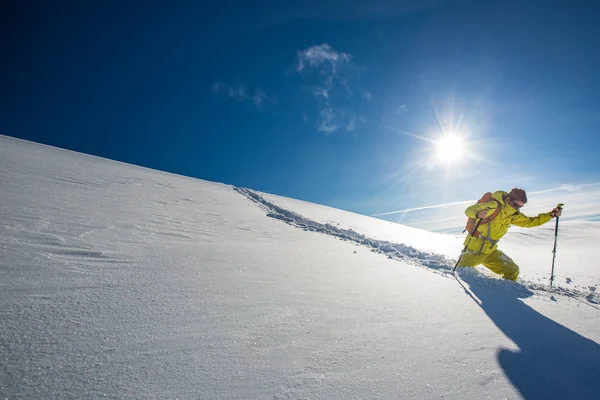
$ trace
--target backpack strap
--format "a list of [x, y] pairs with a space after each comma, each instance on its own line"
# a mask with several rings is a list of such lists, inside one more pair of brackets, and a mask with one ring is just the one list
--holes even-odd
[[[492, 240], [494, 240], [489, 237], [489, 233], [491, 225], [491, 221], [493, 221], [499, 214], [502, 208], [502, 203], [496, 199], [492, 199], [497, 202], [497, 207], [491, 215], [485, 218], [481, 221], [482, 224], [487, 223], [488, 225], [488, 237], [483, 237], [486, 239], [491, 242]], [[481, 236], [481, 232], [477, 230], [477, 231], [474, 232], [473, 236], [477, 238]]]

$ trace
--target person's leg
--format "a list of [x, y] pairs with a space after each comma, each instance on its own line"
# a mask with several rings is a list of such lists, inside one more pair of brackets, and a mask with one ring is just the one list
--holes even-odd
[[506, 256], [503, 252], [499, 250], [495, 250], [485, 258], [482, 262], [483, 265], [492, 271], [503, 276], [503, 278], [511, 280], [516, 281], [519, 274], [519, 267], [510, 257]]
[[477, 255], [472, 253], [466, 252], [465, 252], [457, 266], [458, 267], [474, 267], [482, 263], [482, 262], [486, 257], [486, 255]]

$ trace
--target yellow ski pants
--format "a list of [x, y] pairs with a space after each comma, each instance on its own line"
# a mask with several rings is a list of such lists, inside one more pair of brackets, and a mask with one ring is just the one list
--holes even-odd
[[478, 255], [475, 253], [465, 252], [457, 267], [474, 267], [481, 264], [493, 272], [501, 275], [506, 279], [516, 281], [519, 274], [519, 267], [511, 258], [507, 256], [500, 250], [496, 249], [492, 253]]

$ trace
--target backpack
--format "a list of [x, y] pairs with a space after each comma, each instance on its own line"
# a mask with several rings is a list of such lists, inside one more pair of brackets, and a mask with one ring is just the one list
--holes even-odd
[[[497, 202], [498, 206], [493, 213], [486, 218], [482, 219], [481, 224], [490, 222], [497, 217], [500, 212], [502, 207], [502, 203], [492, 197], [492, 192], [486, 192], [482, 197], [482, 198], [477, 201], [477, 204], [485, 203], [493, 200]], [[466, 231], [474, 237], [479, 237], [481, 233], [478, 231], [473, 232], [476, 224], [476, 218], [468, 218], [468, 220], [464, 232]]]

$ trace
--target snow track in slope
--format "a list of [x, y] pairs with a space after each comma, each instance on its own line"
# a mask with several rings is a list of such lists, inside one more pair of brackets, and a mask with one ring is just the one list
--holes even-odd
[[[406, 244], [374, 239], [368, 237], [351, 229], [344, 229], [328, 223], [324, 224], [306, 218], [292, 211], [281, 207], [269, 201], [254, 191], [244, 188], [234, 187], [235, 191], [245, 196], [266, 211], [267, 216], [284, 221], [290, 225], [307, 231], [318, 232], [370, 248], [374, 252], [384, 254], [389, 258], [413, 265], [424, 267], [446, 277], [453, 277], [452, 269], [456, 261], [439, 254], [419, 250]], [[596, 293], [596, 288], [591, 288], [587, 293], [579, 290], [548, 286], [537, 283], [522, 280], [518, 283], [491, 276], [472, 268], [458, 268], [458, 275], [470, 284], [475, 284], [493, 289], [515, 292], [519, 297], [529, 297], [535, 294], [550, 296], [566, 296], [598, 308], [592, 304], [600, 304], [600, 294]]]
[[280, 207], [268, 201], [258, 194], [248, 189], [240, 188], [233, 188], [238, 192], [244, 195], [267, 210], [267, 216], [284, 221], [293, 226], [309, 231], [319, 232], [345, 240], [369, 247], [375, 252], [386, 254], [390, 258], [396, 259], [413, 264], [422, 265], [437, 271], [451, 271], [453, 267], [452, 261], [442, 255], [421, 251], [413, 247], [400, 243], [394, 243], [387, 241], [378, 240], [369, 238], [362, 234], [350, 229], [343, 229], [330, 224], [323, 224], [306, 218], [298, 214]]

